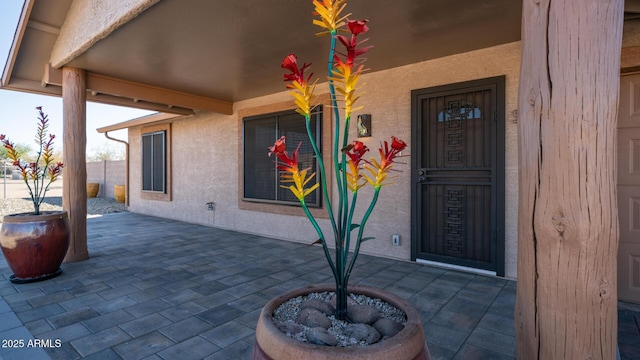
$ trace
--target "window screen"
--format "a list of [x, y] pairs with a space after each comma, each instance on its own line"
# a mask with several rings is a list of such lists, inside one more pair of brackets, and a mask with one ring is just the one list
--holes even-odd
[[[310, 172], [316, 172], [315, 176], [305, 187], [310, 187], [319, 181], [319, 173], [312, 146], [307, 134], [304, 117], [293, 111], [256, 116], [243, 119], [244, 186], [244, 200], [281, 203], [295, 205], [299, 205], [299, 201], [289, 189], [281, 188], [280, 185], [290, 186], [290, 183], [281, 183], [281, 171], [276, 170], [275, 156], [268, 157], [268, 149], [278, 139], [282, 136], [286, 136], [287, 150], [291, 155], [301, 141], [302, 144], [299, 151], [299, 169], [311, 168]], [[321, 150], [321, 136], [322, 108], [317, 107], [311, 117], [310, 125], [318, 146]], [[320, 187], [305, 198], [305, 203], [311, 207], [321, 207], [321, 196]]]
[[166, 189], [165, 185], [166, 181], [166, 147], [165, 145], [166, 135], [165, 131], [142, 134], [142, 190], [147, 191], [160, 192], [164, 193]]

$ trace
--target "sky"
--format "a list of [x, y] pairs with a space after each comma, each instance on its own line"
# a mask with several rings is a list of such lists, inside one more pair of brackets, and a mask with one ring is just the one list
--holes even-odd
[[[37, 123], [37, 106], [42, 106], [44, 112], [48, 114], [49, 120], [49, 133], [56, 135], [55, 150], [62, 149], [62, 100], [58, 97], [31, 94], [0, 89], [0, 134], [5, 134], [13, 143], [27, 144], [35, 151], [36, 145], [34, 141]], [[109, 139], [96, 131], [97, 128], [144, 116], [153, 112], [130, 108], [106, 105], [87, 102], [87, 155], [93, 155], [96, 150], [108, 146], [113, 148], [125, 146]], [[23, 0], [0, 0], [0, 74], [4, 70], [10, 48], [13, 40], [23, 3]], [[110, 132], [109, 136], [127, 140], [127, 133], [125, 129], [117, 132]]]

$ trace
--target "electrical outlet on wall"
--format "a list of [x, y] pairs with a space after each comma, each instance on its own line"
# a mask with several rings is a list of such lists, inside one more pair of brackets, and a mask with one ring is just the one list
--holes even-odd
[[399, 246], [400, 244], [400, 234], [393, 234], [391, 237], [392, 244], [395, 246]]

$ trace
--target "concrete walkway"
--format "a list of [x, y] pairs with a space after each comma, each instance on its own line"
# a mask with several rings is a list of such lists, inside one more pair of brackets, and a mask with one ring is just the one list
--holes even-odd
[[[0, 347], [0, 359], [191, 359], [249, 359], [252, 351], [256, 321], [261, 308], [270, 298], [292, 288], [332, 280], [321, 248], [131, 213], [119, 213], [88, 219], [90, 260], [63, 265], [64, 273], [55, 279], [33, 284], [14, 285], [7, 280], [11, 272], [0, 258], [0, 339], [19, 341], [10, 347]], [[408, 300], [421, 312], [428, 344], [433, 359], [514, 359], [515, 344], [513, 322], [515, 281], [445, 270], [420, 264], [360, 255], [351, 284], [364, 284], [383, 288]]]

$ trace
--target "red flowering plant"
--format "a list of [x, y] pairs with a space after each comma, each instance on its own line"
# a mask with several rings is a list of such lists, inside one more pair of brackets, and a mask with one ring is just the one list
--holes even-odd
[[[320, 243], [334, 276], [336, 284], [336, 319], [345, 320], [347, 312], [347, 284], [362, 243], [374, 237], [364, 237], [365, 226], [377, 202], [381, 188], [388, 183], [395, 160], [406, 147], [406, 142], [392, 136], [391, 145], [385, 140], [379, 150], [380, 159], [365, 160], [363, 156], [370, 150], [360, 141], [349, 142], [349, 125], [352, 112], [363, 108], [354, 106], [359, 98], [356, 90], [360, 76], [364, 70], [362, 55], [371, 48], [360, 46], [366, 41], [358, 37], [368, 31], [367, 20], [348, 20], [349, 15], [341, 16], [347, 0], [312, 0], [315, 10], [313, 14], [319, 17], [312, 22], [324, 29], [319, 35], [330, 35], [331, 40], [327, 73], [327, 77], [335, 123], [333, 147], [333, 163], [339, 197], [336, 209], [328, 195], [324, 161], [316, 143], [310, 124], [310, 116], [314, 106], [314, 91], [318, 80], [312, 81], [313, 73], [305, 77], [305, 72], [311, 64], [298, 65], [296, 55], [290, 54], [284, 58], [281, 66], [289, 72], [284, 74], [284, 81], [288, 82], [286, 86], [295, 100], [296, 111], [305, 118], [307, 132], [317, 160], [320, 173], [319, 185], [307, 186], [316, 173], [309, 174], [309, 169], [298, 169], [298, 148], [290, 155], [286, 150], [286, 140], [283, 135], [269, 150], [269, 155], [275, 154], [284, 181], [292, 184], [284, 187], [290, 189], [300, 202], [306, 215], [314, 227], [319, 237], [316, 243]], [[322, 230], [305, 203], [305, 197], [321, 186], [335, 241], [334, 260]], [[373, 196], [360, 222], [353, 222], [359, 190], [366, 185], [373, 186]], [[337, 51], [335, 46], [339, 41], [344, 48], [343, 52]], [[351, 36], [338, 35], [346, 27]], [[350, 255], [351, 240], [355, 242], [353, 251]]]
[[56, 162], [53, 156], [53, 146], [55, 135], [48, 133], [48, 116], [42, 111], [42, 107], [36, 107], [39, 113], [38, 118], [38, 126], [36, 134], [35, 141], [39, 148], [34, 161], [30, 162], [24, 160], [23, 156], [11, 141], [3, 134], [0, 135], [0, 141], [7, 150], [8, 157], [13, 161], [13, 165], [18, 168], [27, 187], [34, 207], [34, 215], [40, 215], [40, 207], [51, 184], [58, 179], [61, 174], [63, 166], [63, 162]]

